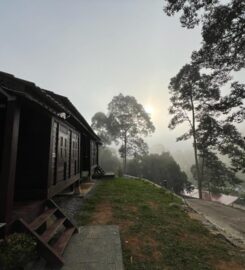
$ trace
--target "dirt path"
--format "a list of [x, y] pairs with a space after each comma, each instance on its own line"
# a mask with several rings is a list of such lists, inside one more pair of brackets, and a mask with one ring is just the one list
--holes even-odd
[[229, 206], [223, 205], [219, 203], [207, 201], [196, 199], [185, 199], [190, 205], [193, 209], [202, 214], [212, 223], [216, 225], [219, 229], [223, 230], [226, 236], [232, 240], [237, 244], [245, 248], [245, 211], [238, 209], [233, 208]]

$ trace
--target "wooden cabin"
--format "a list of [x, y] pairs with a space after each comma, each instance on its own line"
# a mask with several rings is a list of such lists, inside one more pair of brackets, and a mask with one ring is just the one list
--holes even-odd
[[[34, 83], [16, 78], [12, 75], [6, 73], [0, 72], [0, 223], [10, 224], [15, 218], [23, 218], [30, 221], [40, 214], [41, 209], [34, 206], [36, 202], [43, 202], [51, 198], [55, 195], [74, 185], [78, 184], [84, 176], [91, 177], [94, 168], [98, 165], [98, 148], [101, 143], [100, 139], [95, 133], [83, 117], [70, 101], [67, 97], [62, 96], [36, 86]], [[18, 207], [24, 204], [28, 205], [30, 211], [25, 212], [17, 211]], [[33, 202], [32, 207], [30, 203]]]

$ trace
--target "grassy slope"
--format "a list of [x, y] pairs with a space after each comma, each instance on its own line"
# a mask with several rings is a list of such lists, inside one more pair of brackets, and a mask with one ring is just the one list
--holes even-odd
[[186, 270], [191, 269], [195, 270], [214, 269], [245, 269], [244, 255], [239, 251], [220, 238], [209, 233], [207, 229], [197, 220], [190, 219], [188, 215], [177, 205], [182, 203], [180, 200], [167, 193], [162, 189], [158, 189], [150, 184], [139, 180], [116, 179], [112, 180], [103, 181], [97, 188], [94, 195], [89, 198], [77, 218], [80, 225], [97, 224], [119, 224], [123, 250], [124, 263], [127, 270], [144, 269], [163, 269]]

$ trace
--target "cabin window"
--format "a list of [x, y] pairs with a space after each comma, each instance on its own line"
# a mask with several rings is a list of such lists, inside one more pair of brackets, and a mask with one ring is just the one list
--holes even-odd
[[97, 164], [97, 146], [95, 142], [93, 141], [92, 140], [90, 144], [91, 148], [90, 152], [91, 154], [91, 164], [93, 165]]
[[79, 158], [78, 154], [79, 154], [78, 150], [79, 142], [78, 144], [79, 136], [77, 134], [73, 133], [72, 134], [71, 151], [71, 174], [76, 174], [79, 170]]
[[68, 176], [69, 178], [69, 160], [68, 156], [69, 154], [68, 150], [69, 152], [68, 146], [69, 148], [69, 129], [66, 127], [62, 125], [60, 125], [59, 128], [59, 150], [58, 148], [59, 157], [57, 166], [58, 174], [58, 181], [59, 181], [67, 179]]

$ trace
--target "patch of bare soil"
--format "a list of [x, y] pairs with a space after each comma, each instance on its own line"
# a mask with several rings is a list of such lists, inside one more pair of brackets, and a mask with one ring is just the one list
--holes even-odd
[[[131, 254], [132, 254], [131, 261], [132, 263], [135, 257], [139, 261], [156, 261], [154, 262], [160, 261], [162, 254], [159, 252], [157, 242], [153, 239], [148, 236], [146, 236], [143, 238], [139, 236], [133, 235], [135, 236], [129, 236], [126, 238], [125, 245], [127, 249], [129, 249]], [[149, 253], [146, 253], [145, 250], [149, 250]]]
[[150, 209], [157, 210], [159, 206], [159, 204], [157, 202], [153, 201], [148, 201], [147, 204], [152, 208]]
[[[121, 220], [123, 221], [118, 220], [116, 221], [113, 216], [113, 210], [111, 205], [109, 202], [105, 202], [97, 205], [91, 219], [91, 224], [101, 224], [101, 225], [105, 224], [114, 223], [118, 225], [120, 229], [121, 230], [125, 231], [129, 229], [129, 227], [133, 225], [135, 223], [134, 222], [127, 219]], [[134, 213], [132, 214], [137, 214], [138, 210], [139, 209], [135, 206], [131, 205], [127, 205], [124, 209], [126, 211]]]
[[112, 207], [111, 206], [108, 202], [104, 202], [106, 203], [102, 203], [98, 204], [92, 217], [92, 220], [91, 224], [102, 224], [100, 225], [111, 223], [113, 219]]
[[134, 226], [134, 222], [129, 220], [124, 220], [120, 222], [119, 221], [118, 225], [120, 229], [120, 230], [125, 231], [129, 229], [129, 226], [130, 228], [133, 224]]
[[137, 213], [138, 212], [138, 208], [136, 206], [132, 205], [126, 205], [125, 207], [125, 211], [132, 212], [133, 213]]
[[218, 270], [244, 270], [245, 268], [245, 266], [243, 266], [240, 264], [236, 262], [232, 261], [229, 262], [225, 261], [220, 261], [215, 265], [215, 269]]

